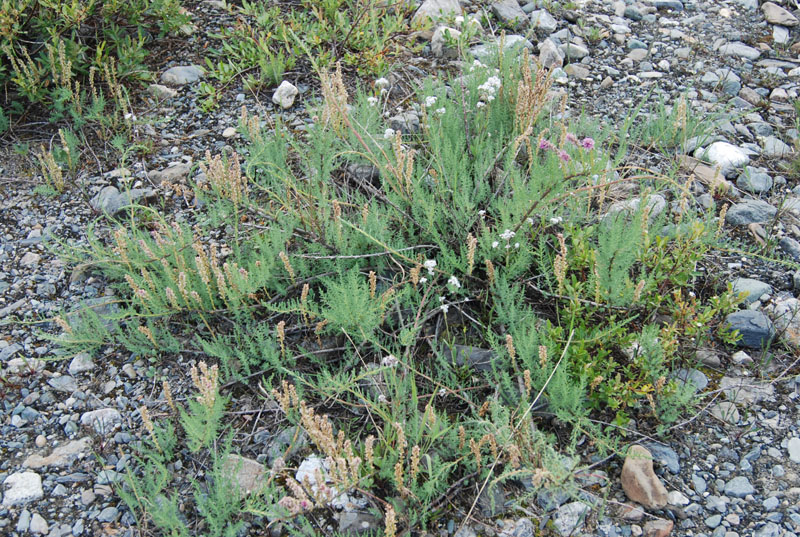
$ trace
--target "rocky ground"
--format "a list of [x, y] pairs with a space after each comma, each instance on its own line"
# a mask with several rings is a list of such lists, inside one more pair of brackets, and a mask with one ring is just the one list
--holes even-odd
[[[568, 112], [593, 116], [608, 126], [620, 124], [643, 100], [674, 105], [684, 91], [693, 110], [713, 111], [716, 122], [713, 139], [687, 141], [682, 162], [699, 179], [693, 186], [699, 204], [709, 203], [708, 184], [718, 182], [728, 189], [726, 223], [745, 241], [777, 245], [771, 262], [734, 253], [718, 259], [721, 280], [749, 292], [748, 307], [728, 318], [744, 334], [743, 350], [699, 349], [698, 368], [683, 372], [700, 394], [695, 413], [658, 439], [629, 430], [629, 438], [647, 448], [655, 463], [633, 456], [581, 461], [583, 494], [572, 499], [556, 491], [539, 495], [527, 510], [506, 511], [501, 501], [491, 519], [462, 526], [457, 516], [443, 522], [439, 534], [518, 536], [537, 535], [537, 528], [560, 535], [770, 537], [800, 535], [800, 379], [796, 349], [800, 346], [799, 275], [793, 271], [800, 259], [800, 175], [790, 167], [797, 135], [795, 106], [800, 86], [800, 44], [795, 5], [747, 0], [589, 1], [558, 9], [538, 2], [425, 0], [420, 13], [455, 12], [487, 15], [482, 33], [487, 44], [498, 38], [500, 26], [511, 27], [503, 43], [523, 42], [553, 71], [557, 86], [569, 92]], [[215, 153], [239, 143], [236, 128], [241, 106], [262, 115], [279, 115], [296, 129], [310, 120], [304, 108], [315, 92], [306, 74], [292, 72], [273, 102], [271, 93], [255, 97], [233, 86], [225, 91], [216, 110], [203, 113], [194, 86], [203, 77], [198, 54], [211, 41], [210, 30], [233, 19], [218, 1], [189, 4], [196, 29], [181, 52], [170, 60], [144, 103], [138, 137], [156, 143], [149, 158], [82, 179], [80, 191], [53, 198], [33, 195], [33, 183], [21, 179], [24, 168], [12, 164], [9, 135], [2, 141], [8, 162], [0, 159], [0, 460], [0, 533], [12, 536], [34, 534], [60, 536], [137, 534], [133, 517], [112, 490], [130, 455], [126, 447], [141, 431], [137, 408], [156, 399], [160, 391], [151, 379], [164, 376], [185, 382], [182, 363], [152, 365], [114, 351], [93, 358], [82, 353], [69, 360], [53, 360], [57, 346], [40, 332], [58, 332], [45, 320], [84, 301], [113, 313], [113, 291], [99, 278], [58, 258], [57, 240], [86, 243], [88, 224], [104, 212], [115, 213], [135, 199], [174, 211], [187, 207], [182, 193], [207, 149]], [[422, 77], [454, 65], [441, 31], [416, 36], [426, 47], [381, 81], [407, 92]], [[259, 433], [260, 401], [243, 396], [236, 408], [259, 418], [236, 427], [243, 454], [262, 461], [285, 440]], [[662, 172], [678, 156], [640, 149], [633, 159]], [[354, 532], [376, 522], [350, 514], [339, 518], [339, 529]], [[710, 165], [691, 159], [706, 152]]]

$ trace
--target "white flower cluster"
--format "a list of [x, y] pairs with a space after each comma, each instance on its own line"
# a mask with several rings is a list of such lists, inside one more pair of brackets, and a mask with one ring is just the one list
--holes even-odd
[[378, 98], [374, 97], [375, 96], [371, 96], [367, 98], [367, 100], [370, 106], [375, 106], [378, 102]]
[[470, 71], [473, 71], [480, 68], [483, 68], [487, 67], [478, 60], [476, 58], [473, 63], [470, 67]]
[[432, 107], [437, 101], [437, 98], [434, 96], [427, 96], [425, 100], [425, 107], [428, 108]]
[[395, 137], [396, 131], [395, 130], [391, 128], [387, 128], [384, 133], [384, 139], [391, 139]]
[[497, 90], [502, 86], [502, 82], [498, 76], [490, 76], [484, 84], [480, 85], [478, 88], [482, 93], [487, 101], [491, 102], [495, 97]]
[[427, 259], [423, 264], [423, 265], [428, 271], [429, 275], [433, 275], [434, 273], [434, 269], [437, 265], [437, 264], [436, 260], [431, 259]]

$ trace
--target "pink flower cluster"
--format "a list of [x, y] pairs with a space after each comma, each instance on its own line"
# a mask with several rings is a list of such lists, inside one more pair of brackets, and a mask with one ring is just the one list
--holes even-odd
[[[570, 158], [569, 154], [564, 149], [558, 149], [555, 145], [543, 137], [539, 142], [538, 149], [545, 151], [556, 151], [560, 159], [564, 162], [569, 162]], [[586, 137], [580, 140], [573, 133], [567, 133], [565, 137], [566, 140], [575, 145], [581, 147], [586, 150], [592, 150], [595, 145], [595, 141], [591, 137]]]

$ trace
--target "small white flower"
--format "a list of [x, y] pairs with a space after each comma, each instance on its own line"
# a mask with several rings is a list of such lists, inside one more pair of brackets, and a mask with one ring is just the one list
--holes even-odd
[[483, 101], [479, 101], [476, 105], [476, 108], [480, 109], [481, 108], [485, 107], [486, 105]]
[[500, 236], [500, 238], [507, 241], [511, 239], [515, 236], [515, 232], [509, 229], [505, 229], [503, 233]]
[[382, 366], [394, 367], [395, 366], [399, 363], [399, 361], [395, 356], [390, 354], [384, 357], [381, 362]]
[[384, 133], [384, 139], [390, 139], [394, 137], [396, 133], [396, 131], [395, 130], [391, 128], [387, 128]]
[[427, 282], [427, 278], [425, 277], [421, 277], [419, 280], [419, 282], [423, 284]]
[[446, 113], [446, 109], [445, 107], [441, 107], [435, 111], [436, 114], [440, 116], [445, 114]]
[[440, 308], [443, 313], [446, 314], [447, 314], [449, 309], [449, 305], [445, 304], [443, 304]]
[[444, 302], [446, 298], [443, 296], [439, 296], [438, 299], [440, 303], [443, 303]]
[[517, 241], [514, 245], [514, 248], [517, 249], [520, 247], [520, 243], [518, 242]]
[[447, 395], [447, 391], [445, 388], [441, 388], [438, 392], [438, 394], [440, 397], [444, 397]]
[[527, 219], [528, 224], [532, 226], [534, 225], [534, 221], [533, 218], [529, 217]]
[[494, 100], [495, 98], [493, 94], [491, 94], [486, 97], [486, 98], [488, 102], [490, 102]]
[[451, 285], [456, 288], [461, 288], [461, 285], [458, 279], [453, 274], [448, 280], [448, 284]]
[[563, 220], [563, 218], [561, 217], [553, 217], [550, 219], [550, 223], [554, 225], [560, 224]]
[[378, 98], [374, 97], [375, 96], [371, 96], [367, 98], [367, 100], [370, 106], [375, 106], [378, 102]]
[[484, 217], [486, 213], [486, 211], [484, 210], [479, 210], [478, 213], [481, 217]]
[[436, 260], [431, 259], [427, 259], [423, 264], [423, 265], [428, 271], [429, 275], [433, 275], [434, 273], [434, 269], [437, 265], [437, 264]]
[[505, 246], [505, 249], [510, 249], [510, 244], [507, 243]]
[[499, 242], [497, 241], [493, 241], [492, 244], [492, 248], [497, 248], [499, 246]]
[[435, 96], [427, 96], [425, 100], [425, 104], [426, 108], [430, 108], [431, 107], [436, 103], [437, 99]]
[[375, 80], [375, 86], [380, 88], [383, 89], [387, 88], [390, 84], [390, 82], [385, 78], [381, 77], [381, 78]]
[[384, 404], [388, 403], [388, 399], [382, 394], [381, 393], [378, 397], [378, 402], [382, 404]]

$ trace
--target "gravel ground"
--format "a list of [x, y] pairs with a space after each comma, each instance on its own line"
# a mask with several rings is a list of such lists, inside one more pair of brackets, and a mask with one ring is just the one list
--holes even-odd
[[[797, 101], [800, 60], [795, 4], [759, 4], [757, 0], [718, 1], [582, 2], [573, 10], [552, 11], [552, 21], [536, 3], [460, 1], [464, 11], [489, 15], [483, 36], [490, 42], [500, 20], [522, 19], [520, 29], [535, 53], [555, 67], [556, 88], [568, 91], [570, 114], [597, 117], [604, 126], [618, 125], [639, 102], [674, 104], [685, 91], [692, 109], [716, 113], [715, 145], [708, 153], [729, 179], [727, 224], [744, 245], [769, 235], [778, 245], [775, 262], [734, 254], [709, 261], [705, 268], [715, 286], [730, 282], [751, 292], [749, 307], [730, 319], [755, 344], [740, 350], [698, 349], [699, 368], [684, 373], [702, 394], [694, 414], [657, 439], [632, 425], [627, 437], [646, 446], [655, 459], [654, 472], [626, 475], [623, 457], [596, 459], [586, 447], [581, 497], [570, 499], [555, 491], [539, 495], [528, 516], [502, 511], [482, 524], [443, 520], [439, 534], [533, 536], [539, 526], [546, 534], [615, 536], [662, 535], [789, 537], [800, 534], [800, 379], [796, 356], [800, 335], [797, 295], [800, 279], [792, 270], [800, 260], [800, 184], [786, 166], [797, 135], [793, 103]], [[135, 534], [134, 519], [111, 489], [129, 459], [127, 447], [141, 428], [137, 407], [155, 403], [160, 391], [151, 379], [166, 376], [180, 387], [187, 364], [178, 361], [156, 367], [113, 349], [100, 356], [79, 355], [69, 360], [55, 360], [57, 347], [42, 332], [57, 333], [56, 327], [41, 322], [86, 300], [101, 311], [113, 311], [113, 290], [83, 266], [71, 267], [58, 258], [57, 240], [86, 244], [88, 225], [106, 209], [123, 207], [127, 201], [119, 192], [131, 186], [138, 199], [171, 211], [189, 210], [182, 191], [207, 149], [214, 153], [241, 142], [234, 131], [242, 105], [263, 117], [279, 115], [295, 129], [310, 121], [305, 107], [316, 91], [307, 73], [295, 72], [285, 77], [299, 89], [294, 104], [286, 109], [272, 103], [272, 90], [255, 97], [234, 86], [227, 88], [216, 111], [203, 113], [193, 83], [173, 78], [143, 103], [138, 139], [152, 140], [156, 148], [146, 160], [128, 163], [129, 175], [113, 169], [81, 179], [80, 188], [54, 199], [33, 195], [33, 183], [13, 180], [24, 172], [7, 146], [0, 161], [0, 376], [0, 482], [4, 493], [0, 513], [0, 534], [65, 536]], [[203, 63], [197, 52], [215, 44], [210, 32], [236, 20], [217, 1], [189, 4], [196, 28], [161, 70]], [[261, 425], [270, 413], [253, 393], [243, 392], [237, 401], [238, 411], [260, 416], [254, 423], [234, 422], [242, 454], [261, 460], [281, 441]], [[458, 68], [453, 62], [436, 56], [427, 36], [418, 36], [427, 44], [418, 57], [409, 57], [387, 77], [402, 101], [424, 76]], [[662, 483], [666, 501], [651, 497], [636, 508], [625, 479]], [[664, 170], [676, 155], [639, 148], [630, 162]], [[603, 32], [599, 40], [584, 39], [576, 18]], [[699, 180], [692, 186], [699, 204], [707, 203], [708, 188]], [[778, 343], [762, 352], [760, 343], [776, 334]], [[567, 65], [556, 51], [561, 47], [572, 57]]]

